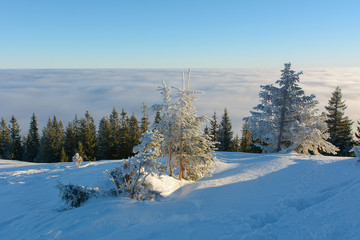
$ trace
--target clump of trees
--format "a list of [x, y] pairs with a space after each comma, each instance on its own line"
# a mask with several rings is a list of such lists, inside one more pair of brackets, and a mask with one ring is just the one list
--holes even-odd
[[[190, 71], [187, 79], [183, 76], [183, 84], [182, 88], [168, 87], [165, 83], [158, 89], [164, 98], [163, 103], [152, 106], [159, 114], [159, 116], [151, 128], [142, 128], [147, 130], [138, 141], [132, 152], [135, 155], [125, 160], [118, 167], [106, 173], [114, 183], [115, 187], [111, 192], [117, 195], [121, 194], [139, 200], [150, 200], [155, 199], [158, 195], [148, 178], [149, 176], [158, 177], [168, 169], [171, 176], [176, 177], [180, 180], [184, 179], [197, 180], [203, 177], [210, 176], [212, 170], [213, 170], [216, 159], [213, 153], [216, 143], [212, 141], [209, 136], [203, 134], [201, 128], [202, 124], [206, 121], [207, 117], [198, 117], [193, 103], [198, 99], [194, 95], [200, 92], [189, 90], [190, 78]], [[66, 185], [59, 183], [59, 187], [63, 199], [69, 206], [78, 207], [90, 197], [92, 196], [92, 190], [70, 184]], [[114, 121], [119, 118], [113, 110], [110, 123]], [[118, 127], [119, 129], [127, 123], [120, 120]], [[130, 137], [129, 146], [136, 143]], [[132, 128], [129, 132], [134, 134], [136, 129]], [[160, 159], [165, 159], [167, 163], [161, 162]], [[122, 113], [122, 120], [126, 116]], [[121, 143], [121, 137], [118, 142]]]
[[[263, 152], [277, 152], [285, 149], [292, 150], [305, 154], [316, 154], [321, 153], [348, 156], [350, 150], [354, 143], [352, 137], [351, 128], [352, 122], [343, 114], [346, 107], [345, 103], [342, 99], [341, 90], [338, 86], [333, 93], [328, 105], [324, 108], [329, 112], [320, 114], [316, 108], [317, 102], [315, 95], [306, 95], [303, 89], [298, 85], [302, 72], [297, 73], [291, 69], [291, 64], [287, 63], [282, 71], [280, 80], [276, 81], [277, 86], [273, 84], [262, 86], [259, 94], [260, 100], [260, 104], [256, 106], [249, 117], [244, 118], [249, 132], [243, 131], [243, 137], [251, 135], [253, 142], [256, 146], [260, 147]], [[249, 144], [244, 144], [250, 150]], [[241, 141], [244, 143], [249, 141]]]

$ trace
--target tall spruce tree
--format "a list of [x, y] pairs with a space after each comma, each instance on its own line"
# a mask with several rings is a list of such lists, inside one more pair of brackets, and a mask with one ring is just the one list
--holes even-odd
[[110, 150], [111, 131], [110, 122], [108, 118], [106, 117], [102, 117], [99, 124], [98, 137], [98, 159], [111, 159]]
[[326, 122], [328, 127], [328, 131], [330, 135], [329, 141], [334, 145], [339, 148], [338, 155], [344, 156], [348, 156], [349, 152], [352, 147], [352, 137], [351, 128], [353, 123], [345, 114], [345, 110], [347, 107], [345, 103], [342, 99], [341, 89], [338, 86], [332, 94], [331, 98], [328, 102], [328, 106], [324, 107], [327, 111], [327, 118]]
[[10, 136], [9, 155], [9, 159], [16, 160], [22, 160], [23, 150], [20, 133], [20, 127], [14, 115], [13, 115], [10, 121], [10, 127], [9, 125], [10, 132]]
[[7, 125], [5, 120], [2, 116], [0, 126], [0, 158], [5, 159], [9, 158], [8, 152], [9, 154], [10, 140], [10, 130]]
[[[217, 123], [217, 119], [216, 112], [214, 112], [214, 113], [211, 119], [210, 118], [210, 123], [209, 132], [211, 139], [213, 142], [217, 142], [218, 141], [219, 133], [219, 124]], [[218, 148], [218, 144], [216, 144], [217, 149]]]
[[261, 100], [260, 104], [253, 109], [257, 111], [251, 111], [252, 116], [243, 119], [249, 123], [250, 131], [254, 139], [257, 139], [259, 145], [264, 152], [272, 152], [284, 149], [294, 150], [300, 153], [308, 154], [311, 153], [318, 153], [318, 149], [327, 152], [335, 152], [336, 147], [325, 140], [329, 137], [326, 133], [326, 124], [323, 117], [317, 113], [315, 95], [306, 96], [305, 93], [298, 84], [300, 80], [299, 76], [302, 72], [297, 73], [291, 69], [291, 63], [286, 63], [282, 72], [280, 80], [275, 82], [280, 86], [269, 85], [261, 86], [262, 90], [259, 95]]
[[24, 143], [24, 160], [33, 162], [38, 155], [39, 154], [40, 144], [40, 136], [39, 136], [37, 120], [34, 112], [33, 115], [31, 119], [29, 131], [25, 142]]
[[143, 103], [142, 106], [142, 111], [143, 115], [141, 119], [140, 132], [143, 133], [147, 132], [147, 131], [149, 128], [150, 122], [149, 120], [148, 109], [145, 103]]
[[77, 147], [78, 147], [78, 142], [76, 142], [75, 131], [73, 126], [73, 122], [69, 122], [65, 130], [65, 134], [64, 149], [66, 155], [68, 160], [66, 161], [71, 161], [72, 157], [73, 156], [75, 155]]
[[114, 107], [109, 118], [110, 127], [111, 131], [110, 132], [111, 134], [109, 140], [109, 158], [112, 159], [120, 159], [121, 157], [121, 150], [120, 146], [121, 138], [121, 125], [119, 115], [116, 109]]
[[[81, 121], [78, 117], [76, 113], [75, 115], [72, 126], [73, 126], [73, 130], [74, 136], [73, 134], [75, 146], [76, 150], [79, 146], [78, 146], [82, 139]], [[71, 155], [70, 157], [71, 159], [73, 155]]]
[[233, 134], [231, 122], [227, 109], [225, 107], [224, 112], [224, 113], [222, 117], [222, 120], [219, 127], [219, 134], [218, 138], [219, 146], [219, 151], [232, 151], [233, 147]]
[[85, 115], [86, 116], [81, 119], [81, 142], [83, 146], [84, 156], [81, 157], [86, 161], [94, 161], [96, 160], [97, 152], [98, 147], [97, 142], [96, 127], [94, 121], [89, 112], [90, 111], [86, 111]]
[[49, 116], [48, 124], [44, 127], [40, 141], [40, 148], [38, 162], [62, 162], [62, 150], [64, 146], [65, 135], [64, 134], [64, 128], [62, 122], [57, 120], [55, 114], [52, 120]]

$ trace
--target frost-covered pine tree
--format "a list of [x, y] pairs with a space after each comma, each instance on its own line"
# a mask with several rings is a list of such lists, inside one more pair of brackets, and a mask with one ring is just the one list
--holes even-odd
[[[193, 95], [199, 92], [189, 90], [190, 70], [189, 75], [186, 83], [183, 73], [183, 84], [182, 88], [174, 88], [167, 87], [165, 83], [158, 89], [163, 96], [163, 104], [153, 106], [154, 109], [163, 113], [160, 122], [153, 126], [163, 134], [164, 139], [161, 145], [162, 154], [169, 159], [170, 176], [173, 174], [173, 169], [179, 167], [179, 179], [181, 180], [184, 176], [184, 172], [186, 171], [187, 178], [194, 179], [198, 179], [207, 175], [212, 170], [215, 157], [211, 154], [214, 150], [214, 144], [207, 135], [202, 134], [201, 126], [207, 118], [203, 117], [197, 117], [195, 108], [193, 104], [197, 99]], [[172, 97], [172, 90], [174, 93], [174, 97]]]
[[201, 127], [207, 119], [206, 117], [198, 117], [196, 113], [196, 109], [194, 105], [198, 98], [192, 95], [200, 93], [196, 91], [189, 90], [190, 78], [190, 69], [186, 81], [183, 72], [183, 84], [182, 88], [173, 88], [175, 93], [174, 114], [173, 123], [175, 130], [177, 140], [175, 142], [177, 146], [176, 163], [179, 167], [179, 177], [180, 181], [184, 177], [184, 173], [186, 170], [186, 177], [190, 179], [196, 180], [209, 175], [209, 172], [213, 169], [213, 165], [215, 161], [215, 158], [212, 153], [215, 147], [215, 143], [211, 141], [209, 137], [202, 134]]
[[160, 116], [155, 119], [155, 124], [154, 122], [153, 128], [159, 130], [163, 134], [164, 138], [161, 144], [161, 151], [163, 155], [168, 158], [169, 175], [173, 177], [173, 159], [176, 153], [176, 146], [177, 137], [178, 133], [176, 131], [176, 127], [174, 123], [175, 115], [175, 110], [174, 105], [171, 101], [171, 88], [167, 86], [163, 80], [162, 86], [158, 86], [158, 90], [163, 97], [163, 104], [157, 104], [152, 107], [157, 112], [156, 116]]
[[257, 111], [251, 111], [251, 116], [244, 119], [249, 123], [249, 128], [254, 140], [255, 139], [264, 144], [257, 144], [262, 148], [263, 152], [271, 152], [278, 151], [289, 148], [304, 153], [317, 153], [318, 148], [325, 152], [333, 153], [337, 148], [325, 140], [329, 137], [325, 132], [324, 124], [325, 118], [317, 114], [318, 110], [314, 108], [318, 102], [315, 99], [315, 95], [306, 96], [304, 91], [298, 84], [302, 72], [297, 73], [291, 69], [291, 63], [286, 63], [281, 75], [281, 79], [275, 82], [279, 86], [269, 85], [261, 86], [262, 89], [259, 94], [260, 98], [260, 104], [253, 108]]

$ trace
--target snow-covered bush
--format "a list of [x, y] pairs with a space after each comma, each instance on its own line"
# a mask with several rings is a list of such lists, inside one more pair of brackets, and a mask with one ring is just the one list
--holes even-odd
[[76, 153], [72, 158], [72, 162], [78, 167], [80, 167], [81, 163], [83, 162], [83, 158], [81, 157], [79, 153]]
[[71, 184], [71, 183], [66, 185], [60, 182], [59, 181], [56, 187], [60, 190], [60, 194], [61, 198], [66, 204], [67, 205], [73, 207], [79, 207], [84, 203], [91, 197], [97, 197], [99, 193], [99, 189], [97, 188], [87, 188], [82, 186], [76, 185]]
[[357, 162], [360, 162], [360, 146], [354, 146], [350, 151], [350, 152], [354, 152], [357, 159]]
[[138, 200], [153, 200], [158, 194], [157, 192], [152, 190], [153, 188], [146, 178], [150, 175], [154, 176], [158, 176], [162, 173], [164, 173], [165, 167], [157, 161], [160, 157], [160, 143], [162, 139], [162, 135], [155, 130], [151, 132], [144, 133], [142, 138], [140, 138], [141, 143], [137, 146], [134, 149], [135, 156], [125, 161], [119, 166], [107, 173], [116, 186], [114, 190], [116, 195], [123, 194]]

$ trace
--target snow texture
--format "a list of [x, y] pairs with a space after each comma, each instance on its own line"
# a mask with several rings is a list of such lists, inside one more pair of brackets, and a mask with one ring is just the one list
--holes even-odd
[[56, 189], [57, 181], [76, 184], [91, 188], [99, 188], [100, 192], [111, 189], [114, 185], [103, 172], [118, 166], [121, 160], [90, 162], [85, 162], [80, 169], [72, 163], [60, 163], [38, 164], [4, 160], [0, 160], [0, 239], [167, 239], [312, 239], [317, 240], [359, 239], [360, 233], [360, 166], [354, 163], [354, 158], [315, 156], [306, 156], [293, 153], [257, 154], [217, 152], [217, 157], [220, 161], [216, 163], [213, 177], [203, 179], [197, 182], [181, 181], [164, 175], [162, 179], [154, 179], [153, 183], [164, 197], [159, 201], [138, 201], [127, 198], [109, 196], [89, 199], [84, 205], [78, 208], [65, 209]]

